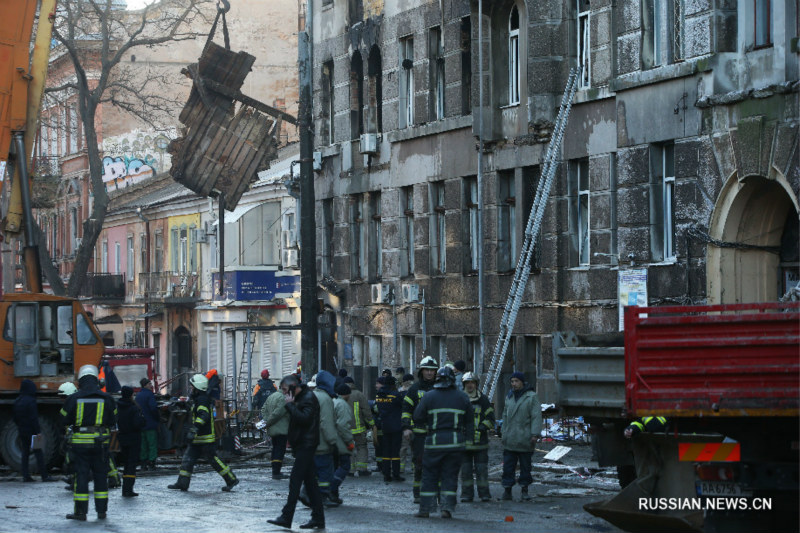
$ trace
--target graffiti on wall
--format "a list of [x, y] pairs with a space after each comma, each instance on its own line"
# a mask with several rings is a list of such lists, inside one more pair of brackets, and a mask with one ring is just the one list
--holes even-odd
[[159, 172], [169, 167], [171, 157], [165, 152], [170, 139], [175, 137], [176, 131], [164, 132], [142, 131], [136, 130], [131, 132], [104, 140], [103, 145], [104, 156], [103, 161], [103, 180], [109, 192], [130, 186], [153, 177]]

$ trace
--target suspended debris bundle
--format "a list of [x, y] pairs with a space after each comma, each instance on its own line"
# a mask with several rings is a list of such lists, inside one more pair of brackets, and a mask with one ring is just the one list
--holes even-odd
[[269, 162], [276, 158], [278, 145], [277, 138], [283, 120], [296, 124], [295, 119], [289, 115], [242, 94], [240, 89], [256, 58], [245, 52], [234, 52], [209, 41], [198, 62], [183, 70], [184, 74], [193, 79], [194, 83], [190, 96], [179, 117], [181, 123], [185, 125], [183, 137], [173, 140], [167, 149], [172, 156], [171, 177], [189, 189], [203, 196], [217, 196], [224, 193], [224, 207], [232, 211], [251, 182], [255, 180], [258, 172], [269, 168]]

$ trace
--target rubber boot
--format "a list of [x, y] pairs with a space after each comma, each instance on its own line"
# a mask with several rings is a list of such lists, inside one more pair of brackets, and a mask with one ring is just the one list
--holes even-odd
[[512, 494], [512, 488], [510, 487], [504, 487], [504, 492], [501, 499], [504, 500], [511, 500], [513, 499]]
[[529, 495], [528, 488], [529, 487], [525, 486], [521, 488], [521, 499], [524, 501], [529, 501], [533, 498]]
[[168, 489], [187, 491], [189, 487], [190, 481], [190, 477], [179, 475], [178, 479], [175, 484], [168, 485]]
[[98, 519], [105, 519], [107, 515], [108, 505], [108, 498], [100, 498], [102, 499], [95, 498], [95, 507], [97, 514]]
[[133, 489], [136, 477], [134, 474], [134, 476], [124, 475], [123, 477], [122, 492], [122, 497], [135, 497], [139, 495], [139, 494], [133, 491]]

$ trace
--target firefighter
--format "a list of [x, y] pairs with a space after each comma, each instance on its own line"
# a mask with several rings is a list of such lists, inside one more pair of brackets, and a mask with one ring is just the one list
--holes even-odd
[[495, 419], [494, 410], [488, 398], [478, 390], [479, 378], [472, 372], [468, 372], [463, 375], [462, 379], [464, 390], [469, 398], [474, 411], [474, 432], [472, 436], [467, 435], [464, 457], [461, 473], [462, 486], [461, 495], [461, 502], [470, 502], [474, 500], [473, 475], [476, 479], [478, 496], [482, 502], [491, 501], [488, 479], [488, 432], [494, 429]]
[[450, 367], [444, 367], [437, 371], [434, 389], [426, 393], [415, 410], [413, 419], [415, 423], [426, 427], [427, 431], [424, 446], [422, 485], [419, 511], [415, 516], [427, 519], [436, 502], [437, 493], [441, 497], [441, 518], [451, 518], [456, 505], [456, 493], [458, 486], [458, 476], [468, 435], [471, 440], [475, 429], [473, 408], [467, 395], [456, 388], [454, 372]]
[[63, 424], [71, 429], [72, 434], [70, 439], [71, 457], [75, 473], [74, 492], [74, 510], [65, 518], [86, 521], [89, 497], [88, 483], [91, 475], [94, 483], [95, 507], [98, 519], [106, 519], [108, 504], [107, 470], [108, 460], [108, 449], [111, 428], [116, 424], [116, 405], [112, 397], [100, 390], [97, 367], [83, 364], [78, 373], [79, 390], [68, 398], [60, 412]]
[[216, 443], [216, 438], [212, 408], [212, 401], [207, 392], [209, 381], [203, 374], [195, 374], [190, 380], [193, 401], [192, 414], [193, 423], [187, 435], [188, 445], [183, 457], [177, 482], [168, 486], [168, 488], [184, 491], [188, 490], [194, 466], [198, 459], [202, 457], [209, 463], [216, 472], [222, 476], [226, 483], [222, 490], [229, 493], [239, 482], [231, 469], [220, 460], [215, 453]]
[[629, 439], [640, 433], [665, 433], [667, 421], [665, 417], [659, 416], [646, 416], [632, 422], [624, 431], [624, 436]]
[[420, 503], [420, 489], [422, 477], [422, 466], [426, 431], [424, 422], [420, 425], [416, 423], [413, 416], [414, 412], [425, 393], [433, 388], [435, 376], [439, 365], [433, 357], [425, 356], [420, 363], [418, 374], [419, 380], [412, 385], [405, 395], [403, 407], [402, 422], [404, 439], [412, 440], [412, 459], [414, 466], [414, 474], [413, 491], [414, 503]]
[[376, 392], [375, 406], [378, 412], [381, 423], [381, 451], [384, 482], [401, 481], [406, 481], [400, 474], [400, 451], [402, 436], [401, 414], [404, 401], [402, 396], [396, 389], [394, 376], [383, 376], [377, 379], [383, 386]]
[[[64, 481], [67, 485], [63, 488], [67, 490], [73, 490], [74, 476], [71, 461], [71, 428], [68, 428], [61, 442], [61, 450], [64, 460], [62, 470], [65, 474]], [[65, 400], [79, 389], [71, 382], [63, 382], [58, 389], [58, 395]]]
[[351, 392], [347, 400], [353, 412], [355, 420], [355, 424], [352, 432], [355, 444], [354, 463], [354, 469], [360, 477], [371, 475], [368, 465], [367, 431], [374, 426], [373, 418], [369, 403], [365, 395], [360, 390], [356, 389], [352, 378], [348, 376], [343, 379], [344, 383], [349, 385]]

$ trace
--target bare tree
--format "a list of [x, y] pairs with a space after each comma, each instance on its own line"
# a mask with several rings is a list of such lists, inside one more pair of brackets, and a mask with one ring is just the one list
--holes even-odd
[[[84, 282], [97, 240], [102, 229], [109, 203], [109, 198], [103, 178], [102, 154], [98, 142], [97, 122], [99, 109], [105, 105], [113, 106], [131, 115], [133, 121], [140, 120], [156, 129], [177, 123], [177, 114], [182, 104], [169, 96], [176, 93], [165, 88], [181, 79], [178, 72], [167, 72], [151, 67], [145, 72], [121, 61], [136, 49], [160, 47], [171, 42], [196, 39], [209, 25], [209, 14], [215, 11], [212, 0], [161, 0], [136, 11], [128, 11], [120, 0], [62, 0], [59, 4], [53, 35], [55, 45], [53, 52], [66, 54], [74, 71], [46, 91], [49, 96], [60, 94], [75, 98], [88, 157], [89, 181], [94, 200], [89, 219], [83, 221], [83, 239], [76, 253], [73, 271], [65, 287], [44, 246], [40, 246], [40, 255], [45, 275], [56, 293], [77, 296]], [[39, 229], [39, 243], [45, 242]]]

